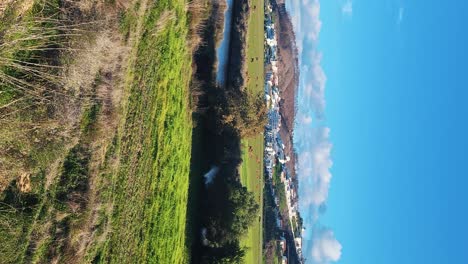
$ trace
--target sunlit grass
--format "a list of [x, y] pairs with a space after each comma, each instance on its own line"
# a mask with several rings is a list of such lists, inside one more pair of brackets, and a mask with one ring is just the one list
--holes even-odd
[[186, 212], [191, 146], [191, 134], [192, 128], [189, 107], [188, 87], [191, 74], [191, 60], [186, 41], [188, 30], [184, 0], [174, 1], [156, 1], [146, 12], [141, 38], [135, 51], [136, 57], [128, 75], [128, 91], [129, 95], [125, 119], [119, 145], [120, 167], [113, 180], [114, 208], [112, 219], [112, 234], [100, 257], [103, 262], [124, 263], [134, 263], [138, 261], [146, 263], [181, 263], [187, 261], [187, 251], [185, 239]]
[[[248, 79], [247, 88], [250, 92], [255, 93], [262, 92], [264, 83], [264, 61], [263, 57], [264, 31], [264, 0], [252, 0], [251, 5], [248, 32], [247, 36], [248, 40], [247, 45], [247, 59], [246, 57]], [[247, 186], [249, 191], [253, 191], [258, 202], [261, 206], [263, 202], [263, 135], [259, 135], [254, 138], [243, 141], [243, 158], [244, 162], [241, 169], [242, 173], [242, 183]], [[245, 258], [246, 264], [251, 264], [262, 263], [262, 235], [263, 221], [261, 218], [260, 221], [256, 221], [246, 237], [242, 241], [242, 245], [248, 247]], [[248, 145], [252, 146], [252, 152], [250, 156], [249, 153]], [[260, 212], [264, 211], [260, 208]]]

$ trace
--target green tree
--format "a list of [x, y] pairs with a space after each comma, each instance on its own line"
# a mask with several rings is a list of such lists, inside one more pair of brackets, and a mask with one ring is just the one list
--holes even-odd
[[229, 193], [229, 197], [230, 209], [232, 216], [230, 227], [230, 232], [233, 236], [237, 238], [246, 233], [250, 225], [257, 219], [259, 212], [259, 206], [255, 200], [253, 193], [248, 191], [245, 187], [237, 183], [230, 188]]
[[219, 119], [221, 122], [221, 127], [225, 127], [229, 126], [235, 128], [239, 133], [241, 137], [251, 137], [263, 132], [267, 119], [267, 108], [262, 93], [253, 94], [245, 91], [230, 91], [226, 92], [226, 98], [220, 98], [215, 110], [218, 112]]
[[209, 264], [213, 263], [220, 264], [240, 264], [244, 263], [245, 252], [245, 248], [241, 248], [238, 240], [231, 242], [227, 243], [223, 246], [218, 248], [211, 248], [202, 260], [202, 264]]

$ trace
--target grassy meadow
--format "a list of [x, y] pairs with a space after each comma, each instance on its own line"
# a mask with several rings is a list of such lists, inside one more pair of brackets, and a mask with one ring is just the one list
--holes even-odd
[[[242, 158], [243, 162], [241, 168], [241, 181], [243, 185], [247, 187], [248, 190], [254, 193], [255, 200], [260, 206], [260, 212], [262, 211], [263, 191], [263, 135], [259, 135], [254, 138], [242, 140], [242, 147], [243, 151]], [[260, 214], [258, 221], [255, 221], [245, 238], [241, 241], [243, 246], [247, 247], [245, 259], [245, 263], [261, 263], [262, 259], [262, 230], [263, 216]]]
[[[264, 0], [253, 0], [251, 3], [250, 14], [247, 38], [248, 38], [247, 47], [247, 89], [254, 94], [263, 91], [264, 81]], [[242, 182], [249, 190], [253, 192], [258, 203], [262, 208], [263, 200], [263, 148], [263, 133], [252, 138], [244, 139], [242, 142], [243, 163], [241, 169], [241, 178]], [[262, 236], [263, 220], [261, 215], [259, 221], [256, 221], [246, 237], [242, 240], [242, 245], [248, 247], [244, 261], [248, 264], [263, 263], [262, 244]]]
[[140, 25], [134, 25], [141, 28], [141, 37], [134, 47], [135, 58], [128, 72], [127, 83], [128, 100], [118, 142], [119, 169], [112, 178], [114, 207], [111, 219], [112, 230], [115, 230], [99, 255], [102, 262], [125, 263], [132, 263], [137, 260], [147, 263], [186, 263], [188, 254], [185, 239], [186, 211], [187, 204], [192, 128], [189, 107], [188, 89], [191, 73], [191, 58], [186, 45], [187, 30], [187, 17], [185, 9], [186, 1], [149, 1]]

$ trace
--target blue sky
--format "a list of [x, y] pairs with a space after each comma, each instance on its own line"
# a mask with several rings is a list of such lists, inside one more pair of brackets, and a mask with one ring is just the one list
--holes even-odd
[[301, 53], [301, 82], [299, 93], [295, 145], [298, 149], [301, 204], [307, 228], [305, 247], [308, 263], [385, 264], [389, 263], [410, 264], [468, 263], [468, 175], [467, 171], [468, 125], [466, 116], [468, 112], [468, 50], [467, 20], [468, 4], [463, 1], [420, 1], [389, 0], [385, 1], [357, 0], [352, 1], [340, 0], [317, 1], [313, 0], [289, 0], [288, 5], [293, 17]]

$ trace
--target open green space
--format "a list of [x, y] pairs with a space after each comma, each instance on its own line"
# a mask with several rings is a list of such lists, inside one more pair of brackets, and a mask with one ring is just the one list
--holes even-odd
[[[264, 0], [253, 0], [251, 3], [249, 23], [247, 38], [247, 77], [247, 90], [253, 93], [263, 92], [264, 78]], [[263, 135], [261, 134], [251, 138], [242, 140], [242, 157], [243, 161], [241, 169], [241, 176], [242, 182], [248, 189], [254, 193], [256, 200], [260, 206], [260, 212], [262, 212], [263, 196], [263, 148]], [[245, 258], [245, 262], [255, 264], [263, 262], [262, 251], [262, 215], [260, 215], [259, 220], [254, 223], [253, 227], [250, 228], [247, 236], [243, 239], [242, 245], [248, 247]]]
[[248, 79], [247, 86], [248, 90], [254, 93], [262, 92], [264, 88], [264, 0], [252, 0], [251, 3], [249, 23], [247, 38], [247, 73]]
[[[242, 140], [242, 147], [243, 151], [242, 155], [241, 180], [242, 184], [247, 187], [248, 190], [254, 193], [255, 200], [260, 206], [260, 212], [262, 212], [263, 200], [263, 185], [264, 187], [263, 178], [263, 135], [259, 135], [253, 138]], [[242, 246], [248, 247], [247, 248], [245, 259], [245, 263], [261, 263], [262, 259], [262, 230], [263, 216], [260, 214], [258, 221], [254, 222], [247, 235], [241, 242]]]
[[187, 247], [185, 239], [186, 213], [188, 191], [192, 128], [189, 105], [188, 90], [191, 73], [191, 58], [186, 44], [187, 32], [186, 0], [161, 0], [154, 2], [149, 2], [142, 23], [141, 37], [133, 52], [136, 56], [129, 70], [127, 80], [127, 91], [129, 95], [124, 119], [118, 141], [118, 155], [120, 162], [119, 168], [112, 181], [114, 187], [113, 194], [114, 209], [111, 221], [113, 232], [102, 252], [98, 254], [100, 260], [107, 262], [122, 263], [133, 263], [137, 260], [146, 263], [182, 263], [187, 261]]

